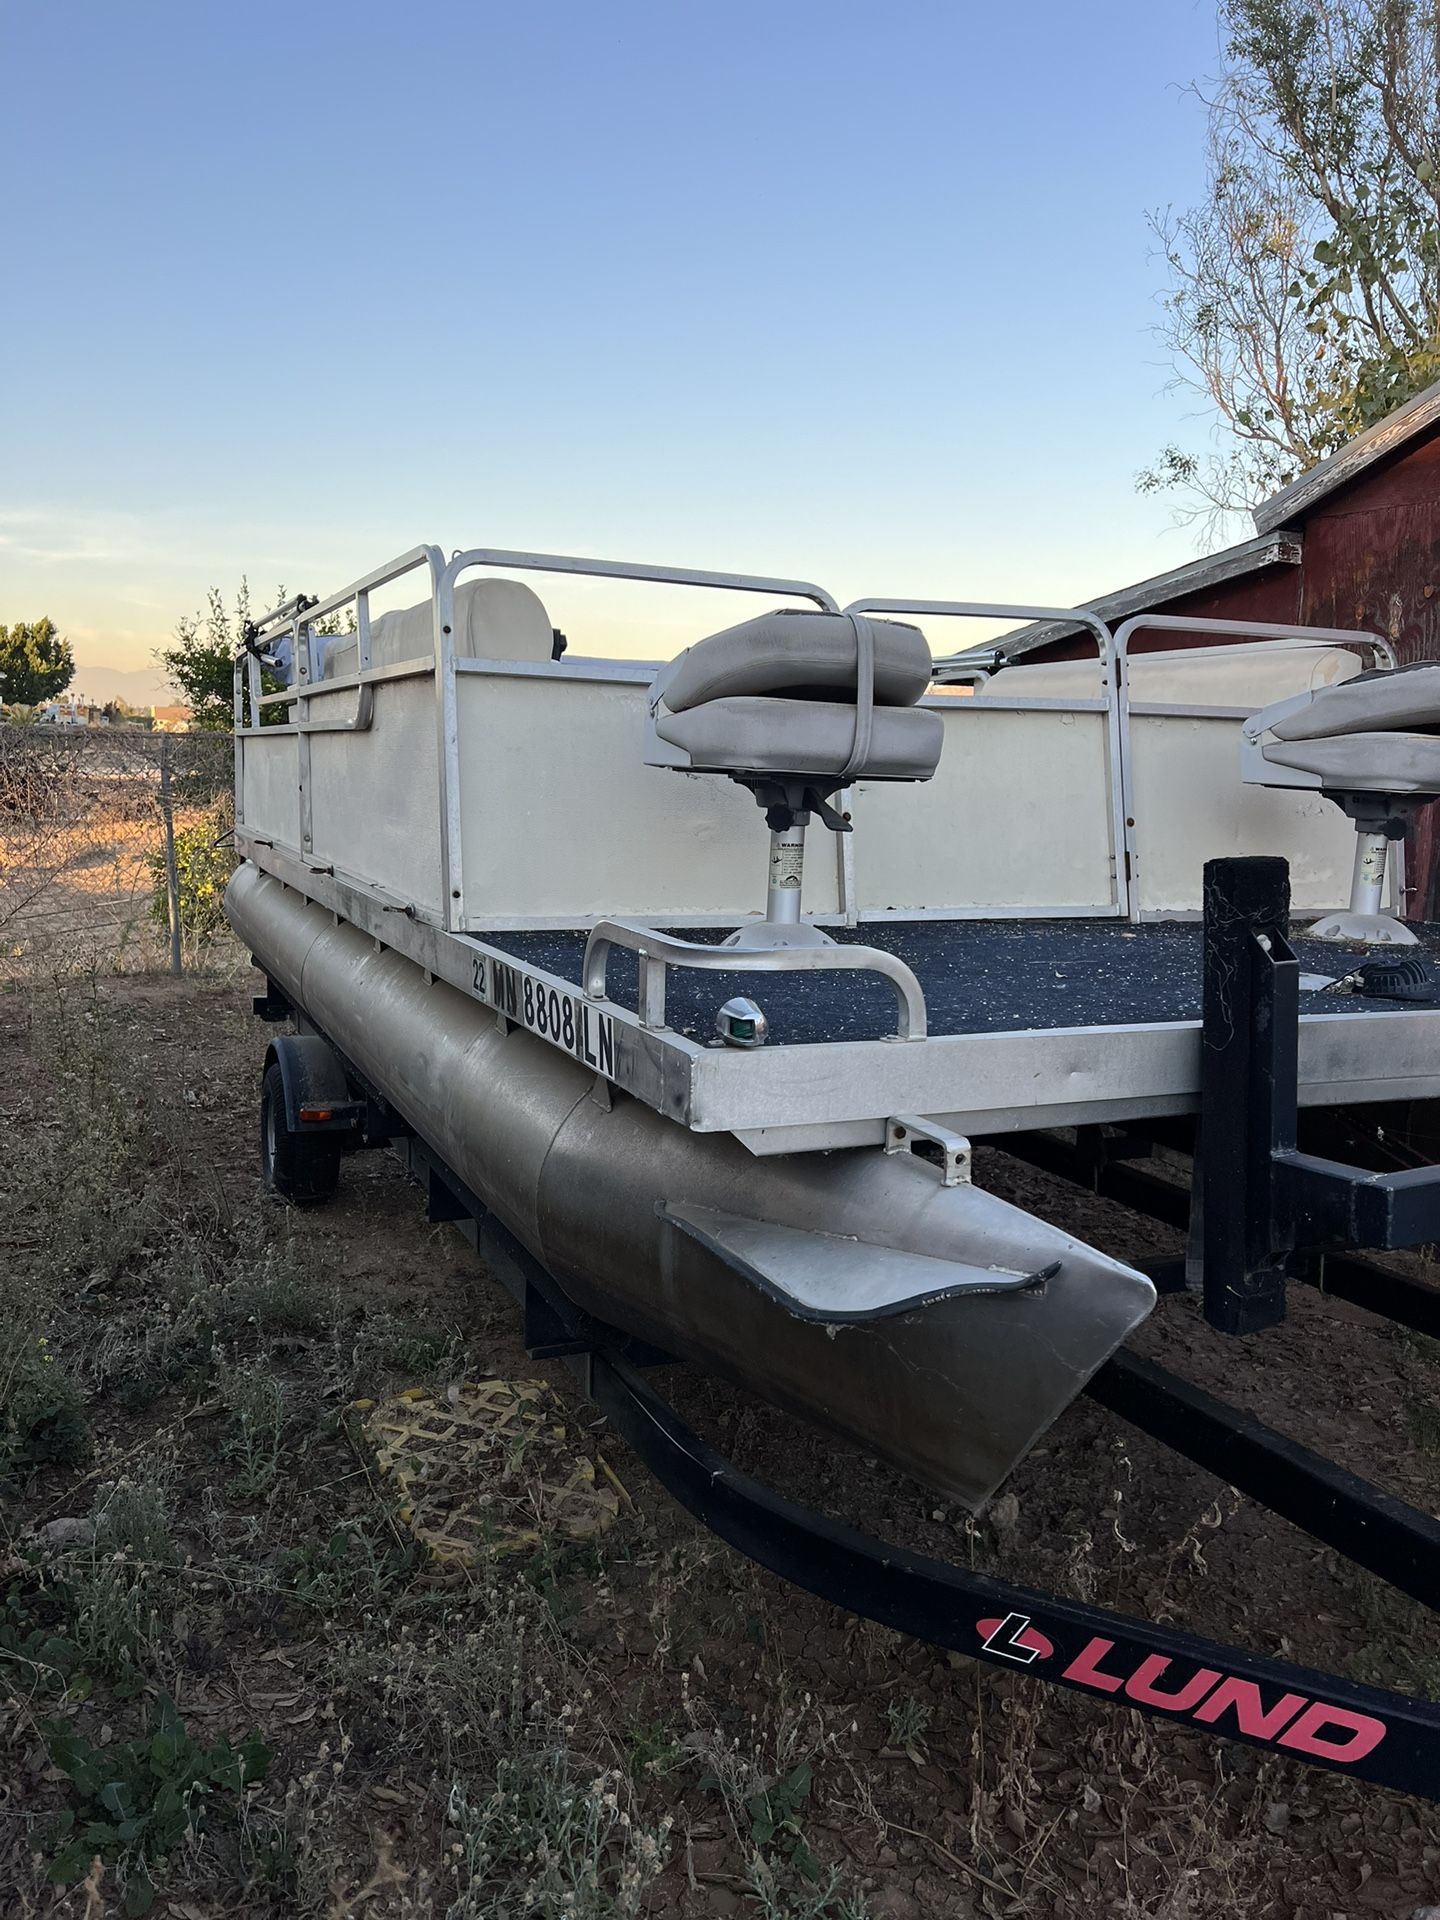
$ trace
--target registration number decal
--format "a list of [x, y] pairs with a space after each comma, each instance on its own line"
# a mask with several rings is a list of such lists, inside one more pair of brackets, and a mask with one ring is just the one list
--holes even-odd
[[491, 956], [479, 955], [474, 962], [474, 984], [477, 994], [504, 1016], [559, 1047], [607, 1078], [613, 1078], [615, 1066], [615, 1031], [613, 1019], [584, 998], [549, 985]]

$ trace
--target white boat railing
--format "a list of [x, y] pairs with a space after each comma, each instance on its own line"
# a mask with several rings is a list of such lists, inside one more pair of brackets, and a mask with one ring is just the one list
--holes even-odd
[[[447, 560], [438, 547], [422, 543], [321, 600], [293, 599], [252, 628], [234, 667], [237, 810], [245, 823], [246, 741], [291, 736], [296, 742], [289, 828], [302, 861], [316, 857], [311, 742], [315, 736], [364, 733], [373, 727], [377, 689], [393, 683], [433, 677], [436, 778], [439, 814], [438, 883], [421, 915], [454, 932], [498, 925], [484, 901], [466, 901], [462, 829], [458, 677], [461, 672], [516, 676], [554, 673], [568, 682], [594, 678], [604, 663], [507, 663], [456, 657], [455, 591], [462, 574], [480, 568], [677, 585], [808, 601], [826, 611], [840, 611], [835, 598], [814, 582], [562, 555], [479, 548], [457, 551]], [[1238, 717], [1229, 708], [1133, 702], [1130, 694], [1129, 643], [1140, 630], [1201, 633], [1286, 647], [1348, 646], [1394, 666], [1394, 650], [1376, 633], [1169, 615], [1136, 615], [1112, 634], [1104, 619], [1084, 610], [966, 601], [862, 597], [843, 611], [1001, 621], [1063, 621], [1089, 636], [1097, 650], [1095, 698], [1005, 697], [1003, 669], [989, 679], [959, 725], [981, 724], [981, 712], [1066, 716], [1103, 729], [1105, 853], [1095, 852], [1090, 894], [1077, 891], [1071, 904], [1041, 903], [1037, 874], [1026, 899], [971, 902], [963, 884], [969, 871], [962, 863], [950, 876], [959, 901], [923, 889], [918, 868], [909, 873], [910, 889], [893, 908], [856, 892], [854, 836], [837, 835], [837, 918], [848, 925], [871, 919], [952, 916], [1009, 919], [1053, 916], [1142, 919], [1133, 720], [1164, 716], [1221, 721]], [[376, 666], [371, 657], [371, 595], [422, 568], [428, 574], [434, 649], [427, 657]], [[318, 622], [353, 607], [357, 669], [331, 678], [319, 673], [315, 643]], [[288, 637], [294, 678], [287, 688], [265, 691], [260, 656]], [[953, 695], [943, 701], [949, 722], [973, 700]], [[338, 719], [334, 696], [349, 691], [356, 699]], [[616, 677], [629, 681], [636, 663], [618, 663]], [[265, 778], [283, 784], [289, 776], [282, 764]], [[558, 924], [552, 912], [537, 917], [534, 924]], [[984, 799], [1003, 806], [1005, 794], [988, 792]], [[412, 726], [426, 724], [411, 702]], [[289, 717], [268, 725], [277, 708]], [[1072, 839], [1084, 823], [1071, 819]], [[955, 831], [970, 830], [962, 816]]]
[[[1189, 616], [1139, 613], [1126, 619], [1114, 634], [1116, 726], [1121, 747], [1122, 813], [1126, 866], [1138, 901], [1143, 854], [1138, 839], [1141, 817], [1137, 789], [1133, 718], [1196, 719], [1231, 717], [1222, 710], [1199, 703], [1133, 702], [1131, 692], [1131, 640], [1139, 632], [1206, 633], [1238, 640], [1267, 642], [1267, 649], [1298, 650], [1337, 645], [1367, 649], [1392, 670], [1398, 661], [1391, 643], [1372, 632]], [[1391, 855], [1392, 897], [1403, 904], [1404, 872], [1403, 843], [1395, 843]]]
[[607, 976], [611, 951], [618, 946], [636, 954], [639, 974], [637, 1012], [642, 1028], [658, 1029], [666, 1026], [666, 967], [725, 972], [780, 972], [863, 971], [883, 976], [894, 990], [897, 1006], [897, 1040], [923, 1040], [927, 1034], [927, 1010], [923, 991], [914, 972], [893, 954], [853, 943], [763, 950], [734, 948], [688, 941], [639, 923], [607, 918], [598, 923], [588, 937], [581, 976], [588, 999], [608, 1001]]
[[[1096, 916], [1131, 917], [1130, 868], [1125, 860], [1124, 743], [1120, 714], [1116, 649], [1109, 628], [1099, 616], [1083, 610], [1065, 610], [999, 603], [885, 598], [863, 598], [849, 603], [846, 612], [1014, 621], [1021, 622], [1061, 620], [1077, 624], [1096, 641], [1106, 715], [1106, 780], [1113, 900], [1109, 909], [1097, 909]], [[1005, 705], [1003, 694], [986, 700], [991, 709]]]

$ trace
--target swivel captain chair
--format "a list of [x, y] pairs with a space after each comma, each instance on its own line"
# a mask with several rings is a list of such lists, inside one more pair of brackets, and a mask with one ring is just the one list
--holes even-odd
[[1270, 705], [1245, 724], [1241, 749], [1242, 779], [1254, 785], [1317, 789], [1355, 822], [1357, 841], [1349, 910], [1325, 916], [1307, 929], [1310, 937], [1375, 944], [1416, 944], [1416, 935], [1381, 907], [1390, 841], [1403, 838], [1410, 813], [1440, 795], [1440, 663], [1419, 663], [1414, 666], [1371, 672]]
[[650, 688], [645, 757], [647, 765], [725, 776], [750, 790], [771, 828], [769, 875], [764, 916], [732, 933], [724, 945], [758, 950], [832, 944], [829, 935], [801, 918], [805, 830], [812, 812], [834, 833], [849, 831], [849, 822], [829, 804], [835, 794], [854, 780], [923, 781], [935, 774], [944, 735], [939, 715], [916, 706], [930, 682], [932, 663], [927, 641], [917, 628], [855, 614], [776, 610], [704, 639], [661, 669]]

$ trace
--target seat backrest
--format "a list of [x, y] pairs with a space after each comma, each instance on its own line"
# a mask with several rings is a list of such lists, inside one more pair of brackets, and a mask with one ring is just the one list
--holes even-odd
[[525, 583], [504, 578], [477, 579], [457, 587], [455, 599], [455, 651], [460, 657], [501, 660], [552, 660], [554, 632], [550, 616], [538, 595]]
[[[651, 690], [675, 714], [717, 699], [763, 697], [855, 701], [857, 678], [857, 638], [849, 616], [818, 611], [778, 609], [717, 633], [695, 644], [660, 670]], [[868, 620], [874, 639], [874, 705], [909, 707], [922, 697], [931, 678], [932, 663], [928, 645], [920, 629], [894, 621]]]
[[[548, 612], [537, 594], [522, 582], [501, 578], [484, 578], [462, 583], [455, 592], [454, 651], [458, 657], [503, 660], [551, 660], [553, 653], [553, 630]], [[371, 664], [376, 667], [433, 658], [433, 607], [429, 600], [416, 606], [389, 612], [371, 621]], [[325, 656], [322, 677], [336, 678], [358, 671], [358, 641], [348, 634], [331, 641]]]
[[1433, 732], [1440, 724], [1440, 663], [1421, 662], [1393, 670], [1377, 670], [1262, 713], [1260, 719], [1282, 740], [1306, 740], [1376, 731]]

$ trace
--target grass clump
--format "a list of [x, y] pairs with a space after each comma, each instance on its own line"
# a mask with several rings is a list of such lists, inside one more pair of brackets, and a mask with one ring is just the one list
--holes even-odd
[[459, 1353], [460, 1341], [451, 1330], [388, 1310], [368, 1313], [352, 1343], [349, 1374], [356, 1383], [367, 1384], [390, 1375], [403, 1376], [407, 1384], [422, 1384], [448, 1375], [453, 1369]]
[[757, 1853], [750, 1862], [745, 1878], [758, 1920], [868, 1920], [869, 1908], [863, 1895], [846, 1891], [841, 1874], [835, 1870], [813, 1884], [796, 1885], [786, 1880], [763, 1855]]
[[24, 1577], [13, 1579], [0, 1597], [0, 1692], [29, 1700], [73, 1690], [82, 1695], [89, 1688], [83, 1670], [83, 1655], [67, 1632], [68, 1616], [63, 1594], [45, 1579], [42, 1569], [31, 1567]]
[[864, 1920], [865, 1902], [847, 1891], [839, 1871], [824, 1872], [807, 1833], [806, 1819], [816, 1781], [816, 1761], [835, 1745], [835, 1737], [809, 1694], [792, 1700], [782, 1684], [767, 1716], [751, 1716], [746, 1733], [729, 1735], [691, 1693], [687, 1673], [682, 1674], [682, 1705], [691, 1728], [683, 1744], [701, 1770], [700, 1789], [717, 1797], [745, 1868], [745, 1883], [763, 1920]]
[[206, 1273], [182, 1291], [176, 1304], [183, 1310], [202, 1308], [218, 1331], [235, 1340], [243, 1336], [319, 1335], [330, 1331], [344, 1312], [333, 1285], [319, 1284], [306, 1269], [304, 1255], [286, 1214], [263, 1216], [238, 1230], [218, 1273]]
[[163, 1170], [163, 1147], [144, 1106], [125, 1085], [120, 1055], [94, 975], [75, 980], [54, 980], [48, 993], [31, 1004], [31, 1052], [46, 1089], [42, 1122], [24, 1134], [11, 1162], [15, 1215], [44, 1232], [45, 1268], [54, 1277], [84, 1277], [94, 1284], [114, 1279], [149, 1246], [162, 1243], [176, 1211], [171, 1182]]
[[275, 1372], [261, 1362], [222, 1369], [218, 1382], [218, 1395], [227, 1412], [227, 1430], [220, 1452], [234, 1468], [227, 1488], [238, 1497], [249, 1500], [269, 1493], [275, 1485], [284, 1448], [284, 1431], [287, 1417], [284, 1393]]
[[235, 1749], [225, 1737], [206, 1748], [195, 1743], [171, 1699], [162, 1697], [153, 1723], [139, 1739], [100, 1747], [65, 1723], [50, 1721], [45, 1730], [51, 1762], [70, 1782], [74, 1804], [57, 1820], [50, 1839], [54, 1852], [48, 1877], [60, 1885], [72, 1885], [86, 1875], [94, 1858], [118, 1864], [127, 1916], [148, 1914], [156, 1896], [150, 1868], [200, 1830], [209, 1817], [235, 1811], [246, 1788], [265, 1777], [270, 1753], [254, 1735]]
[[273, 1566], [277, 1589], [303, 1606], [329, 1613], [345, 1607], [372, 1606], [409, 1580], [419, 1561], [418, 1547], [385, 1534], [373, 1525], [354, 1520], [336, 1529], [324, 1540], [309, 1541], [282, 1549]]
[[61, 1578], [69, 1609], [68, 1631], [83, 1665], [110, 1678], [122, 1697], [139, 1689], [170, 1637], [163, 1603], [177, 1559], [165, 1491], [158, 1481], [124, 1479], [102, 1490], [92, 1510], [93, 1534], [92, 1545], [69, 1558]]
[[445, 1606], [420, 1619], [406, 1619], [383, 1647], [370, 1637], [360, 1636], [340, 1651], [336, 1667], [352, 1722], [372, 1713], [397, 1752], [426, 1751], [434, 1756], [443, 1775], [479, 1777], [501, 1756], [535, 1741], [537, 1728], [547, 1728], [554, 1743], [568, 1744], [580, 1710], [590, 1695], [561, 1681], [570, 1697], [554, 1710], [548, 1675], [565, 1673], [566, 1647], [547, 1611], [525, 1586], [494, 1578], [471, 1590], [463, 1607]]
[[92, 1514], [96, 1552], [120, 1553], [144, 1565], [171, 1564], [175, 1553], [168, 1499], [163, 1482], [158, 1476], [147, 1479], [123, 1478], [102, 1490], [95, 1503]]
[[632, 1725], [624, 1743], [625, 1768], [630, 1780], [639, 1782], [649, 1778], [663, 1778], [676, 1770], [684, 1756], [684, 1751], [663, 1723]]
[[625, 1920], [639, 1912], [646, 1891], [666, 1863], [672, 1821], [666, 1816], [654, 1828], [637, 1823], [628, 1806], [627, 1783], [618, 1771], [601, 1772], [587, 1781], [577, 1777], [574, 1757], [564, 1748], [499, 1760], [491, 1789], [475, 1796], [462, 1782], [452, 1788], [447, 1811], [458, 1886], [447, 1920]]
[[85, 1458], [91, 1445], [84, 1393], [58, 1357], [46, 1334], [37, 1330], [34, 1319], [24, 1314], [0, 1327], [0, 1481], [16, 1471], [48, 1462], [77, 1463]]
[[932, 1716], [932, 1708], [908, 1695], [891, 1699], [886, 1705], [886, 1721], [891, 1745], [915, 1758], [923, 1751]]

